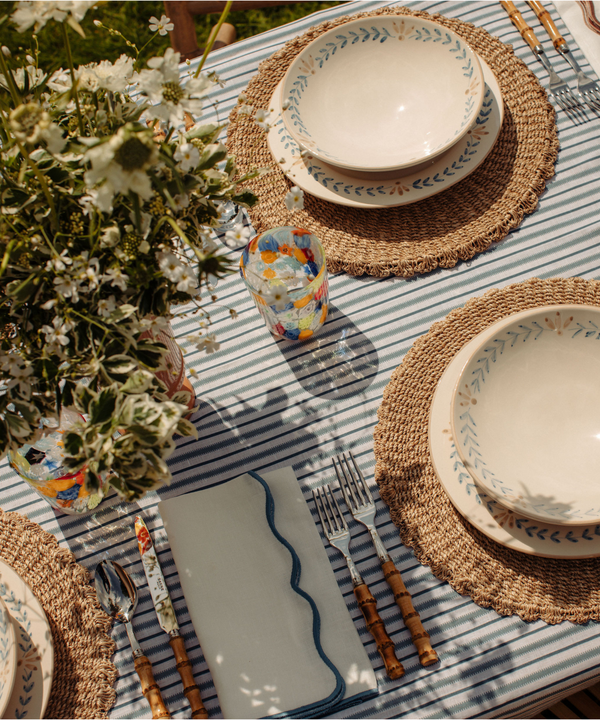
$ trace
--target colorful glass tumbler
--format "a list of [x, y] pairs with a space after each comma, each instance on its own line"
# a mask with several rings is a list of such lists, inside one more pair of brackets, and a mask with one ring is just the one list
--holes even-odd
[[302, 340], [312, 337], [326, 320], [328, 308], [328, 278], [324, 251], [321, 243], [315, 235], [301, 228], [286, 226], [269, 230], [251, 240], [245, 248], [240, 259], [240, 273], [267, 327], [273, 334], [292, 340]]

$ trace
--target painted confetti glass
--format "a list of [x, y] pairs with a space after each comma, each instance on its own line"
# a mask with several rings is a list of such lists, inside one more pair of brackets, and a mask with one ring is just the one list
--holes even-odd
[[16, 452], [9, 453], [9, 462], [14, 471], [35, 490], [53, 507], [63, 513], [76, 515], [90, 511], [97, 507], [105, 495], [108, 488], [108, 483], [100, 489], [98, 493], [92, 493], [85, 488], [83, 471], [70, 472], [61, 464], [64, 453], [63, 435], [76, 422], [84, 418], [73, 411], [63, 408], [60, 425], [52, 420], [44, 420], [45, 431], [42, 437], [31, 445], [25, 444]]
[[247, 244], [240, 259], [240, 274], [269, 330], [277, 336], [292, 340], [304, 340], [313, 336], [325, 322], [328, 310], [328, 278], [324, 250], [318, 238], [307, 230], [298, 227], [286, 226], [269, 230], [257, 236]]

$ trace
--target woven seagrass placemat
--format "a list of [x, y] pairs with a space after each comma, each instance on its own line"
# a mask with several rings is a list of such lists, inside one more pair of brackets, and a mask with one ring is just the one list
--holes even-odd
[[100, 609], [86, 569], [79, 565], [70, 551], [60, 547], [55, 537], [27, 518], [15, 512], [0, 511], [0, 557], [13, 568], [30, 587], [44, 609], [51, 629], [54, 648], [54, 671], [49, 702], [44, 716], [50, 718], [106, 718], [115, 701], [114, 682], [118, 671], [110, 660], [116, 646], [109, 635], [112, 620]]
[[[257, 233], [277, 226], [294, 225], [307, 228], [322, 240], [331, 272], [344, 271], [352, 275], [367, 274], [380, 277], [395, 275], [407, 277], [442, 267], [453, 267], [459, 259], [467, 260], [504, 237], [520, 224], [525, 214], [533, 212], [547, 179], [553, 176], [558, 147], [554, 110], [548, 102], [546, 93], [532, 72], [513, 54], [512, 49], [484, 30], [459, 20], [397, 7], [338, 18], [321, 24], [286, 43], [284, 47], [263, 63], [244, 93], [255, 108], [267, 108], [273, 92], [295, 56], [310, 42], [324, 32], [352, 19], [382, 14], [411, 15], [433, 19], [456, 32], [486, 61], [497, 77], [505, 103], [505, 118], [498, 140], [489, 156], [476, 171], [453, 187], [428, 199], [402, 207], [366, 210], [333, 204], [305, 194], [304, 210], [291, 213], [285, 208], [284, 197], [292, 185], [279, 168], [248, 183], [261, 200], [249, 213]], [[242, 170], [271, 165], [273, 160], [267, 145], [266, 135], [249, 116], [239, 115], [237, 106], [231, 111], [227, 143]]]
[[464, 307], [452, 311], [445, 319], [432, 325], [429, 331], [416, 341], [392, 376], [384, 392], [383, 401], [378, 411], [379, 422], [374, 431], [376, 466], [375, 473], [381, 496], [387, 504], [404, 544], [413, 548], [418, 560], [430, 567], [435, 576], [446, 581], [459, 593], [471, 596], [476, 603], [505, 615], [517, 614], [527, 621], [540, 619], [552, 624], [567, 620], [577, 623], [600, 619], [600, 558], [577, 560], [548, 559], [517, 552], [496, 543], [476, 529], [455, 510], [435, 474], [429, 455], [428, 432], [429, 411], [437, 383], [455, 354], [482, 330], [499, 319], [526, 309], [551, 304], [577, 304], [600, 305], [600, 282], [578, 278], [541, 280], [536, 278], [498, 290], [491, 290], [481, 297], [469, 300]]

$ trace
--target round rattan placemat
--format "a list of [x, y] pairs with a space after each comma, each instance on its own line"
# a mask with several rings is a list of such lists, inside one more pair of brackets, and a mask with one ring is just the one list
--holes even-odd
[[0, 557], [13, 568], [30, 587], [44, 609], [51, 629], [54, 647], [54, 671], [50, 696], [45, 718], [106, 718], [115, 701], [114, 682], [118, 671], [110, 660], [116, 646], [109, 635], [112, 620], [100, 609], [86, 569], [79, 565], [70, 551], [60, 547], [56, 538], [25, 517], [15, 512], [0, 511]]
[[[273, 92], [293, 59], [307, 44], [326, 31], [352, 19], [380, 14], [411, 15], [434, 19], [463, 37], [494, 71], [503, 94], [505, 105], [505, 118], [497, 143], [488, 157], [476, 171], [453, 187], [428, 199], [402, 207], [368, 210], [336, 205], [305, 194], [303, 210], [292, 213], [285, 208], [284, 198], [292, 184], [277, 167], [271, 172], [248, 183], [260, 201], [249, 213], [257, 233], [277, 226], [294, 225], [306, 228], [321, 239], [325, 248], [329, 271], [344, 271], [352, 275], [367, 274], [380, 277], [395, 275], [407, 277], [442, 267], [453, 267], [460, 259], [467, 260], [504, 237], [521, 223], [524, 215], [533, 211], [547, 179], [553, 176], [558, 144], [554, 111], [534, 74], [513, 54], [512, 49], [483, 29], [462, 21], [398, 7], [343, 17], [322, 23], [288, 42], [270, 58], [262, 63], [245, 91], [248, 101], [256, 108], [267, 108]], [[266, 135], [249, 116], [238, 114], [238, 106], [231, 111], [227, 143], [241, 170], [272, 165], [273, 160], [267, 145]]]
[[554, 560], [520, 553], [498, 544], [474, 528], [456, 511], [436, 477], [429, 455], [428, 434], [429, 411], [436, 386], [447, 365], [460, 349], [487, 326], [504, 317], [529, 308], [551, 304], [577, 304], [600, 305], [600, 281], [577, 278], [542, 280], [535, 278], [469, 300], [464, 307], [452, 311], [445, 319], [432, 325], [429, 331], [415, 342], [385, 389], [382, 403], [378, 411], [379, 422], [374, 431], [376, 466], [375, 473], [381, 496], [387, 504], [404, 544], [413, 548], [419, 561], [429, 566], [436, 577], [448, 582], [459, 593], [470, 596], [479, 605], [492, 608], [502, 615], [516, 614], [528, 621], [540, 619], [552, 624], [567, 620], [577, 623], [600, 619], [600, 558], [580, 560]]

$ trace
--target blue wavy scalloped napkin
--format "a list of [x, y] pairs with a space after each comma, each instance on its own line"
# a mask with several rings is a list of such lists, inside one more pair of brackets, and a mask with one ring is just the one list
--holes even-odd
[[211, 672], [224, 718], [315, 717], [330, 715], [377, 693], [377, 683], [371, 664], [340, 592], [322, 542], [291, 467], [261, 475], [247, 474], [218, 486], [159, 503], [190, 615]]

